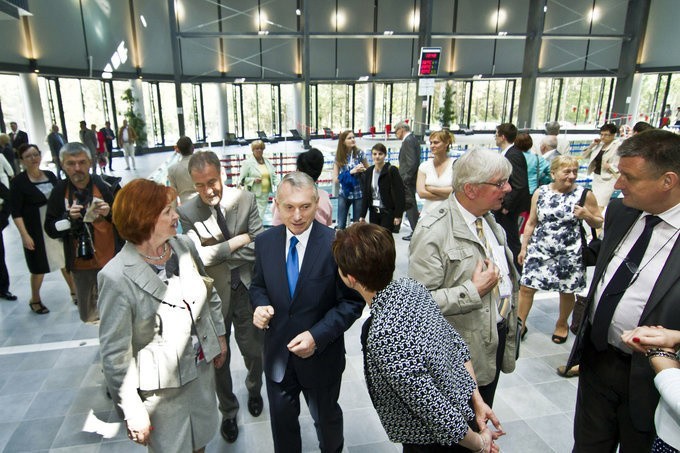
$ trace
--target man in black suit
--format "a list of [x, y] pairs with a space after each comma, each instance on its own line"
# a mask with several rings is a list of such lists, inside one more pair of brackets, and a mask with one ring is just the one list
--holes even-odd
[[263, 357], [275, 452], [299, 452], [301, 448], [300, 426], [298, 420], [300, 408], [299, 395], [303, 393], [315, 424], [320, 450], [324, 452], [340, 452], [343, 447], [343, 414], [338, 402], [342, 373], [345, 366], [344, 333], [361, 314], [364, 304], [359, 294], [346, 287], [340, 278], [331, 251], [334, 231], [314, 220], [318, 201], [317, 189], [312, 178], [302, 172], [294, 172], [286, 175], [279, 184], [275, 201], [283, 224], [265, 231], [255, 238], [255, 272], [250, 288], [250, 298], [254, 309], [253, 322], [259, 329], [265, 329], [264, 352]]
[[48, 136], [47, 139], [50, 150], [52, 156], [52, 160], [55, 165], [57, 172], [57, 177], [61, 178], [62, 169], [60, 161], [59, 153], [62, 147], [66, 142], [66, 140], [63, 135], [59, 132], [59, 128], [56, 124], [52, 124], [51, 132]]
[[27, 133], [19, 129], [16, 122], [10, 122], [10, 127], [12, 131], [9, 135], [12, 140], [12, 146], [16, 152], [22, 144], [28, 144], [29, 141]]
[[654, 412], [660, 397], [653, 383], [654, 373], [644, 355], [630, 350], [621, 340], [622, 331], [645, 325], [680, 330], [680, 244], [678, 233], [680, 226], [680, 137], [668, 131], [652, 130], [626, 139], [618, 149], [620, 176], [615, 187], [623, 192], [624, 198], [611, 201], [605, 215], [604, 236], [587, 300], [585, 313], [567, 365], [568, 368], [580, 362], [580, 375], [574, 422], [575, 452], [614, 452], [619, 444], [621, 452], [649, 452], [654, 438]]
[[113, 141], [116, 137], [114, 132], [110, 126], [110, 121], [105, 121], [105, 126], [99, 130], [103, 133], [105, 142], [106, 149], [108, 154], [109, 170], [112, 171], [113, 149]]
[[508, 244], [513, 254], [513, 260], [516, 268], [521, 271], [517, 258], [521, 248], [518, 222], [519, 214], [530, 209], [531, 199], [528, 187], [528, 176], [526, 160], [522, 152], [513, 145], [518, 131], [515, 125], [508, 123], [498, 125], [495, 137], [496, 145], [500, 148], [502, 155], [512, 164], [512, 172], [508, 181], [512, 189], [504, 198], [501, 209], [493, 212], [497, 222], [505, 230]]
[[419, 218], [419, 214], [415, 195], [416, 191], [416, 184], [418, 168], [420, 163], [420, 144], [418, 138], [411, 133], [409, 124], [403, 121], [395, 124], [395, 134], [402, 142], [399, 155], [399, 172], [404, 184], [405, 192], [405, 213], [410, 225], [412, 232], [403, 238], [405, 240], [410, 240]]

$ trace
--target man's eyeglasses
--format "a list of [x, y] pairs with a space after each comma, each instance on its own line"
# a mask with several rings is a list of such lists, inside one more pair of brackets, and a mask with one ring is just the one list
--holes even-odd
[[498, 182], [481, 182], [478, 184], [489, 185], [494, 186], [500, 190], [509, 182], [507, 181], [509, 180], [505, 179]]

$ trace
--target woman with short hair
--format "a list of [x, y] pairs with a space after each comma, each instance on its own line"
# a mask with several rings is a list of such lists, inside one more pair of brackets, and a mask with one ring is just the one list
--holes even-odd
[[573, 309], [575, 301], [575, 294], [585, 288], [585, 268], [582, 261], [580, 227], [583, 220], [593, 228], [601, 227], [603, 220], [596, 198], [592, 192], [587, 192], [582, 206], [581, 201], [585, 189], [576, 183], [579, 165], [578, 159], [570, 156], [559, 156], [551, 162], [552, 183], [538, 188], [532, 197], [531, 210], [525, 227], [521, 250], [517, 260], [523, 267], [520, 283], [518, 314], [521, 339], [525, 336], [527, 331], [526, 322], [537, 290], [554, 291], [559, 292], [559, 314], [551, 340], [558, 345], [566, 342], [569, 330], [568, 319]]
[[218, 430], [218, 413], [215, 395], [213, 364], [217, 369], [224, 364], [226, 356], [225, 327], [219, 299], [212, 296], [212, 280], [207, 277], [193, 242], [185, 236], [176, 236], [178, 217], [173, 205], [177, 195], [175, 189], [144, 179], [136, 179], [127, 184], [118, 192], [113, 207], [113, 222], [122, 238], [127, 241], [124, 248], [98, 273], [100, 322], [99, 339], [104, 374], [112, 399], [124, 415], [129, 438], [153, 452], [201, 452]]
[[263, 154], [266, 146], [262, 140], [256, 140], [251, 143], [252, 156], [245, 160], [241, 169], [239, 180], [239, 185], [243, 186], [255, 195], [259, 214], [261, 219], [263, 219], [266, 211], [269, 199], [271, 193], [275, 193], [278, 182], [276, 171], [272, 163]]
[[608, 204], [611, 197], [615, 189], [614, 186], [619, 176], [618, 165], [619, 159], [617, 150], [621, 142], [615, 138], [618, 131], [617, 126], [611, 123], [606, 123], [600, 129], [600, 134], [599, 138], [595, 138], [591, 144], [585, 149], [582, 155], [582, 159], [589, 159], [587, 174], [592, 176], [592, 190], [597, 200], [600, 210], [604, 210]]
[[[378, 225], [357, 222], [344, 231], [339, 231], [333, 244], [333, 253], [343, 282], [360, 293], [370, 308], [371, 315], [363, 326], [361, 337], [364, 355], [364, 374], [371, 399], [389, 439], [393, 442], [402, 443], [404, 452], [495, 452], [499, 450], [494, 441], [504, 433], [498, 420], [478, 391], [467, 345], [453, 327], [445, 320], [430, 293], [423, 285], [413, 279], [403, 278], [392, 281], [396, 255], [393, 234]], [[498, 431], [487, 428], [487, 421], [491, 421]]]
[[387, 149], [382, 143], [376, 143], [371, 150], [374, 164], [368, 168], [363, 183], [363, 198], [360, 221], [363, 221], [370, 210], [370, 223], [381, 225], [391, 231], [398, 232], [400, 226], [405, 204], [405, 192], [404, 185], [398, 170], [386, 161]]

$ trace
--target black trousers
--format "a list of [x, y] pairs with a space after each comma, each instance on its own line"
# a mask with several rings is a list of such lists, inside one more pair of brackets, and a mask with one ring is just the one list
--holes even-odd
[[416, 190], [415, 181], [414, 179], [413, 183], [406, 184], [404, 185], [405, 193], [405, 213], [410, 225], [411, 229], [414, 230], [419, 218], [419, 214], [417, 205], [417, 201], [415, 196]]
[[4, 241], [3, 237], [2, 230], [0, 230], [0, 292], [3, 293], [8, 292], [10, 283], [8, 271], [5, 261], [5, 252]]
[[506, 233], [506, 235], [508, 246], [512, 252], [513, 256], [513, 262], [517, 270], [521, 273], [522, 268], [517, 261], [517, 257], [521, 249], [521, 244], [519, 232], [518, 220], [519, 216], [518, 213], [513, 213], [503, 214], [499, 211], [494, 211], [494, 216], [497, 222], [503, 229]]
[[392, 232], [394, 224], [394, 216], [393, 212], [385, 209], [370, 207], [370, 223], [379, 225], [387, 229]]
[[486, 385], [478, 387], [480, 394], [485, 402], [489, 407], [493, 407], [493, 403], [502, 365], [509, 326], [506, 320], [501, 321], [503, 322], [497, 324], [498, 338], [498, 348], [496, 352], [496, 372], [494, 380], [490, 383]]
[[656, 433], [638, 431], [632, 424], [629, 405], [629, 380], [631, 369], [631, 357], [611, 347], [603, 352], [598, 352], [592, 345], [589, 338], [589, 331], [585, 333], [583, 354], [580, 363], [580, 369], [574, 425], [574, 453], [597, 453], [616, 452], [618, 445], [620, 453], [650, 452]]
[[334, 453], [342, 451], [344, 442], [343, 431], [343, 414], [338, 402], [341, 383], [341, 375], [337, 376], [337, 381], [328, 386], [309, 388], [303, 388], [299, 382], [292, 363], [290, 359], [282, 382], [277, 383], [269, 379], [266, 380], [270, 410], [271, 426], [276, 453], [295, 453], [301, 451], [301, 442], [300, 427], [298, 419], [300, 412], [300, 401], [299, 396], [301, 392], [306, 401], [316, 429], [320, 451], [324, 453]]

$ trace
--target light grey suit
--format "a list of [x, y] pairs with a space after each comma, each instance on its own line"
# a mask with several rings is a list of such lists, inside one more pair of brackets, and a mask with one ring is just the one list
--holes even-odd
[[[262, 384], [262, 355], [263, 333], [252, 324], [253, 311], [247, 292], [251, 282], [255, 258], [253, 242], [232, 252], [217, 222], [215, 210], [204, 203], [200, 197], [195, 197], [179, 207], [178, 212], [183, 230], [194, 243], [209, 275], [215, 279], [215, 288], [222, 301], [222, 312], [228, 335], [233, 321], [236, 341], [242, 354], [248, 372], [245, 383], [250, 396], [259, 396]], [[259, 215], [255, 197], [252, 193], [224, 186], [220, 205], [223, 210], [229, 232], [232, 237], [245, 233], [249, 234], [252, 240], [263, 231], [262, 221]], [[232, 391], [232, 381], [229, 367], [230, 355], [229, 340], [228, 344], [227, 363], [220, 369], [216, 370], [216, 388], [222, 414], [225, 419], [235, 418], [240, 405]], [[242, 284], [232, 290], [231, 270], [238, 267]]]
[[[154, 428], [153, 450], [172, 451], [188, 444], [194, 450], [205, 444], [214, 436], [217, 423], [217, 410], [213, 403], [210, 411], [210, 400], [214, 401], [211, 373], [205, 374], [205, 370], [213, 366], [210, 362], [221, 353], [218, 337], [225, 335], [225, 327], [221, 314], [220, 301], [208, 292], [202, 276], [205, 272], [191, 241], [185, 237], [179, 236], [168, 241], [179, 261], [179, 278], [165, 284], [142, 258], [130, 242], [98, 273], [100, 322], [99, 337], [104, 374], [113, 400], [123, 412], [128, 422], [140, 424], [149, 419]], [[192, 344], [191, 334], [192, 324], [207, 363], [196, 363], [196, 353]], [[187, 301], [192, 310], [186, 309], [183, 301]]]

